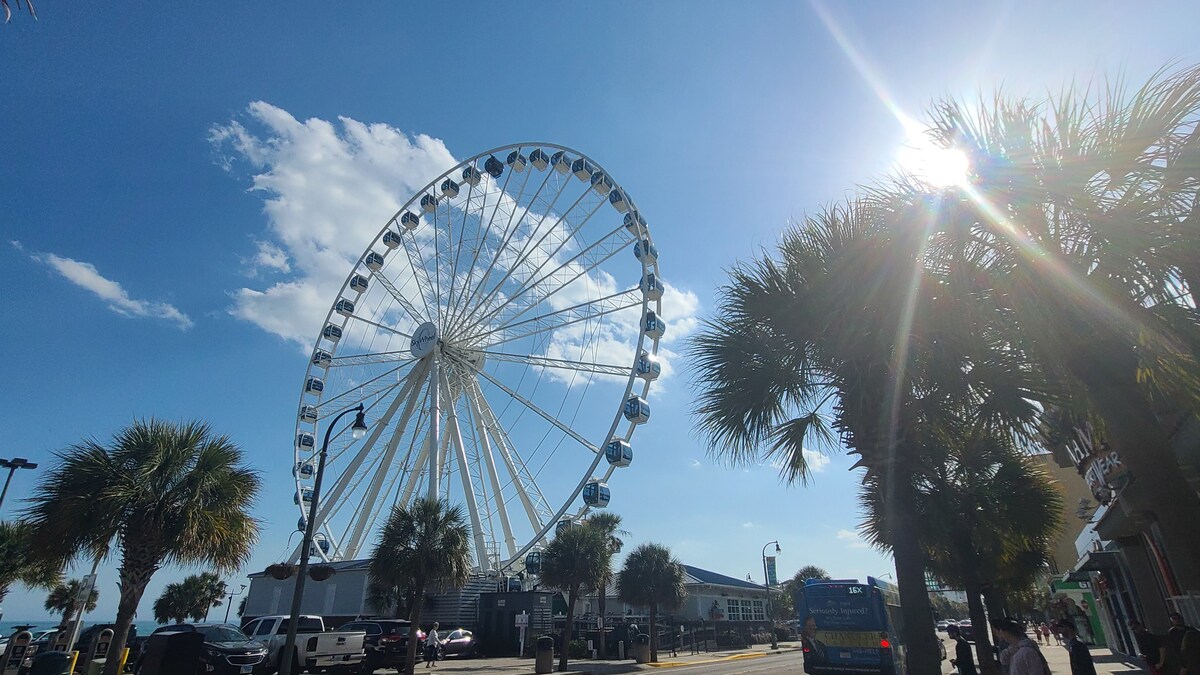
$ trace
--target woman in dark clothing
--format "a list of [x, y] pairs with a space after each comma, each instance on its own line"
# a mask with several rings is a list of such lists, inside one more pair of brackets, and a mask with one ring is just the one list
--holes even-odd
[[955, 658], [951, 660], [951, 664], [957, 668], [959, 675], [977, 675], [976, 667], [974, 661], [971, 647], [968, 641], [962, 637], [959, 628], [955, 625], [951, 625], [947, 627], [947, 635], [956, 642], [955, 651]]
[[1068, 650], [1072, 675], [1097, 675], [1093, 660], [1086, 645], [1078, 639], [1078, 634], [1075, 624], [1068, 620], [1062, 620], [1058, 625], [1058, 633], [1064, 641], [1066, 649]]
[[1147, 664], [1150, 671], [1153, 675], [1166, 675], [1167, 649], [1163, 641], [1157, 636], [1153, 634], [1139, 621], [1135, 619], [1130, 621], [1129, 625], [1135, 636], [1140, 654]]

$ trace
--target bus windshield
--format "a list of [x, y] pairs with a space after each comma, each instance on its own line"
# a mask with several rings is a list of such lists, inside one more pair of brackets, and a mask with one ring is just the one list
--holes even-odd
[[794, 595], [797, 617], [801, 624], [804, 655], [804, 671], [811, 674], [860, 672], [894, 674], [903, 673], [903, 648], [899, 641], [898, 611], [899, 599], [894, 587], [869, 577], [866, 584], [854, 580], [810, 581]]

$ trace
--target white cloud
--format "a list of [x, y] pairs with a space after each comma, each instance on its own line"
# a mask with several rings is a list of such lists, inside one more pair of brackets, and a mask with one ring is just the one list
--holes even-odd
[[835, 535], [838, 540], [845, 541], [850, 548], [868, 548], [869, 544], [862, 539], [858, 533], [847, 529], [839, 529]]
[[696, 458], [689, 458], [689, 466], [694, 469], [698, 469], [702, 467], [702, 462]]
[[830, 458], [822, 453], [805, 448], [802, 453], [810, 471], [814, 473], [822, 472], [830, 463]]
[[759, 526], [756, 525], [756, 524], [750, 521], [749, 521], [742, 523], [742, 528], [747, 529], [753, 529]]
[[268, 269], [286, 273], [291, 271], [287, 253], [277, 246], [271, 243], [263, 241], [257, 241], [257, 253], [252, 261], [256, 269]]
[[[93, 264], [68, 258], [51, 253], [29, 253], [31, 258], [50, 267], [67, 280], [99, 297], [112, 311], [123, 316], [132, 317], [162, 319], [174, 323], [181, 329], [186, 330], [193, 326], [192, 319], [171, 304], [132, 298], [120, 283], [104, 277]], [[12, 245], [20, 251], [25, 252], [24, 246], [13, 240]]]

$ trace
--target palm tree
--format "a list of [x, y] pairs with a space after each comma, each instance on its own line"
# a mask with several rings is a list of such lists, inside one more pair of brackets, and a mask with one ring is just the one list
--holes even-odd
[[161, 624], [174, 623], [184, 623], [192, 613], [195, 607], [194, 602], [194, 596], [190, 595], [182, 583], [170, 583], [164, 589], [162, 593], [153, 604], [152, 609], [155, 621]]
[[583, 524], [558, 533], [542, 554], [541, 580], [544, 585], [566, 592], [567, 609], [559, 662], [559, 671], [565, 671], [568, 663], [569, 647], [573, 629], [575, 606], [580, 595], [597, 590], [610, 573], [612, 537], [603, 526], [593, 527]]
[[[49, 612], [61, 614], [63, 618], [59, 626], [64, 626], [72, 620], [78, 608], [77, 599], [80, 594], [83, 582], [78, 579], [71, 579], [65, 583], [59, 583], [51, 590], [44, 603], [44, 609]], [[93, 587], [88, 596], [83, 609], [85, 613], [95, 610], [98, 599], [98, 591]]]
[[35, 530], [31, 525], [21, 522], [0, 522], [0, 603], [4, 600], [13, 583], [19, 582], [30, 587], [51, 588], [60, 581], [59, 573], [61, 566], [52, 561], [47, 561], [36, 556], [31, 548], [38, 538], [34, 534]]
[[[57, 454], [59, 463], [42, 477], [23, 513], [39, 534], [35, 549], [43, 559], [62, 561], [84, 556], [94, 559], [106, 556], [114, 541], [121, 554], [119, 577], [120, 596], [113, 638], [114, 644], [124, 644], [138, 605], [151, 577], [164, 564], [203, 565], [219, 571], [236, 569], [249, 557], [258, 534], [258, 522], [248, 514], [261, 485], [257, 474], [241, 464], [242, 452], [228, 437], [214, 435], [209, 426], [200, 422], [174, 423], [153, 419], [136, 422], [119, 432], [108, 447], [90, 439]], [[117, 675], [118, 659], [106, 663], [104, 675]]]
[[[13, 4], [18, 9], [20, 9], [23, 3], [32, 17], [36, 20], [36, 13], [33, 5], [30, 0], [13, 0]], [[3, 8], [5, 16], [5, 23], [8, 23], [11, 19], [13, 12], [8, 0], [0, 0], [0, 5]]]
[[617, 579], [618, 595], [623, 602], [648, 608], [651, 657], [651, 662], [657, 662], [657, 614], [660, 609], [673, 609], [682, 605], [687, 596], [684, 580], [685, 576], [682, 564], [672, 556], [669, 549], [659, 544], [647, 543], [639, 546], [629, 554]]
[[203, 573], [185, 578], [184, 585], [194, 590], [197, 600], [196, 605], [203, 608], [202, 616], [194, 616], [195, 620], [206, 620], [211, 608], [221, 606], [228, 589], [224, 581], [218, 575], [211, 572], [203, 572]]
[[[931, 127], [933, 142], [962, 149], [971, 157], [974, 172], [957, 208], [925, 211], [937, 228], [970, 231], [973, 246], [983, 252], [973, 280], [991, 293], [1012, 345], [1026, 354], [1045, 380], [1061, 390], [1075, 409], [1087, 409], [1135, 478], [1121, 498], [1139, 506], [1160, 505], [1152, 511], [1182, 587], [1200, 588], [1200, 541], [1194, 525], [1200, 518], [1200, 495], [1186, 483], [1163, 420], [1174, 413], [1195, 414], [1200, 408], [1200, 340], [1195, 303], [1200, 285], [1200, 216], [1196, 201], [1200, 184], [1200, 150], [1194, 128], [1200, 117], [1200, 66], [1171, 73], [1161, 72], [1131, 94], [1120, 82], [1081, 90], [1072, 87], [1042, 103], [997, 99], [978, 105], [947, 101], [935, 107]], [[928, 203], [928, 191], [898, 184], [887, 189], [884, 199]]]
[[[402, 598], [410, 609], [409, 618], [414, 629], [419, 626], [424, 595], [427, 590], [439, 591], [462, 587], [468, 580], [472, 566], [469, 545], [469, 535], [463, 510], [459, 505], [451, 507], [448, 500], [416, 499], [410, 506], [397, 505], [391, 511], [370, 558], [368, 573], [372, 588], [394, 600]], [[417, 640], [408, 640], [404, 672], [412, 673], [415, 665]]]
[[[612, 512], [602, 511], [591, 515], [585, 522], [586, 526], [599, 529], [609, 539], [609, 553], [605, 573], [597, 589], [598, 599], [598, 609], [602, 622], [606, 614], [607, 587], [613, 578], [612, 559], [623, 548], [623, 540], [617, 535], [628, 535], [620, 527], [622, 520], [620, 516]], [[600, 659], [606, 658], [607, 639], [602, 629], [598, 647], [598, 655]]]
[[831, 579], [831, 577], [825, 569], [814, 565], [807, 565], [800, 568], [793, 576], [789, 583], [794, 587], [802, 587], [805, 581], [810, 579], [825, 580]]

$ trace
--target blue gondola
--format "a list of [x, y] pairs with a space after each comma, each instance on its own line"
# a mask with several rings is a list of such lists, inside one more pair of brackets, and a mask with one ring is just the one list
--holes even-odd
[[528, 553], [525, 559], [525, 574], [534, 575], [540, 574], [542, 559], [542, 552], [534, 550]]
[[396, 249], [401, 243], [401, 239], [399, 234], [391, 230], [387, 230], [382, 237], [382, 243], [390, 250]]
[[539, 148], [529, 154], [529, 162], [538, 170], [545, 170], [549, 164], [550, 158], [544, 151]]
[[353, 314], [355, 307], [354, 303], [347, 299], [339, 299], [335, 304], [335, 311], [344, 316], [349, 316]]
[[313, 488], [305, 486], [294, 495], [294, 503], [298, 505], [303, 501], [306, 504], [312, 501]]
[[636, 365], [636, 371], [638, 376], [646, 380], [651, 381], [656, 380], [661, 374], [662, 367], [660, 362], [655, 356], [647, 352], [643, 351], [639, 356]]
[[448, 178], [443, 181], [440, 187], [441, 190], [444, 195], [451, 199], [456, 198], [459, 194], [459, 184], [451, 179]]
[[593, 174], [596, 170], [593, 164], [584, 158], [579, 158], [573, 162], [571, 169], [574, 175], [579, 179], [585, 181], [590, 181]]
[[550, 165], [557, 171], [562, 174], [570, 173], [571, 169], [572, 160], [565, 152], [560, 150], [552, 155]]
[[343, 333], [341, 327], [333, 324], [327, 324], [321, 333], [328, 341], [336, 342], [341, 339]]
[[306, 531], [307, 520], [302, 516], [298, 519], [297, 526], [297, 531], [302, 532]]
[[311, 360], [312, 364], [322, 368], [327, 368], [331, 363], [333, 357], [331, 353], [317, 348], [314, 352]]
[[473, 166], [469, 165], [462, 170], [462, 180], [472, 186], [478, 186], [478, 185], [482, 178], [482, 174]]
[[646, 222], [639, 212], [635, 210], [626, 214], [623, 220], [625, 228], [636, 235], [640, 235], [646, 226]]
[[301, 450], [312, 450], [315, 446], [315, 438], [312, 434], [305, 432], [301, 432], [297, 435], [296, 444], [297, 448]]
[[498, 178], [503, 174], [504, 164], [494, 156], [490, 156], [485, 162], [485, 171], [494, 178]]
[[657, 247], [648, 239], [642, 239], [634, 246], [634, 254], [636, 259], [646, 264], [652, 264], [658, 261], [658, 254]]
[[[406, 211], [401, 216], [400, 220], [401, 226], [410, 231], [414, 230], [420, 225], [420, 215]], [[424, 205], [424, 197], [422, 200], [422, 205]], [[434, 204], [436, 207], [436, 202]]]
[[293, 474], [302, 479], [310, 479], [314, 477], [315, 473], [315, 468], [311, 462], [298, 462], [293, 469]]
[[349, 286], [350, 290], [357, 293], [363, 293], [368, 289], [369, 283], [368, 279], [366, 277], [359, 275], [354, 275], [351, 279]]
[[647, 335], [654, 339], [661, 339], [665, 333], [666, 323], [652, 310], [647, 310], [643, 320], [643, 326]]
[[591, 479], [584, 487], [582, 494], [584, 502], [589, 506], [599, 508], [604, 508], [609, 504], [611, 493], [607, 484], [597, 479]]
[[620, 213], [625, 213], [629, 211], [630, 207], [629, 202], [625, 194], [621, 189], [617, 188], [612, 191], [609, 195], [610, 204]]
[[428, 213], [432, 213], [436, 210], [437, 204], [437, 199], [434, 195], [426, 194], [421, 197], [420, 205], [423, 210]]
[[556, 536], [561, 534], [567, 530], [574, 526], [574, 522], [570, 519], [563, 519], [558, 522], [556, 526], [555, 531]]
[[652, 272], [648, 272], [643, 278], [641, 284], [641, 289], [646, 296], [651, 300], [657, 300], [661, 299], [665, 289], [662, 281]]
[[605, 451], [605, 455], [609, 464], [615, 467], [627, 467], [631, 464], [633, 457], [633, 451], [631, 445], [627, 442], [621, 439], [614, 439], [607, 444]]
[[650, 404], [636, 394], [628, 398], [623, 407], [623, 413], [626, 418], [636, 424], [642, 424], [648, 421], [650, 414]]
[[313, 536], [312, 544], [310, 550], [310, 556], [318, 556], [317, 552], [319, 548], [321, 554], [327, 555], [329, 552], [331, 547], [329, 541], [323, 534], [318, 533]]
[[318, 394], [322, 392], [324, 387], [323, 380], [315, 377], [309, 377], [306, 381], [305, 389], [306, 393]]
[[315, 422], [318, 418], [318, 410], [315, 406], [307, 405], [302, 405], [297, 416], [301, 422]]
[[515, 172], [523, 172], [527, 164], [527, 158], [517, 150], [513, 150], [508, 156], [506, 160], [507, 164], [512, 167]]
[[381, 254], [371, 251], [364, 257], [363, 261], [364, 265], [373, 271], [378, 272], [382, 267], [385, 261], [384, 257]]
[[602, 172], [598, 170], [592, 174], [591, 181], [592, 187], [596, 192], [602, 196], [607, 196], [613, 190], [613, 182]]

